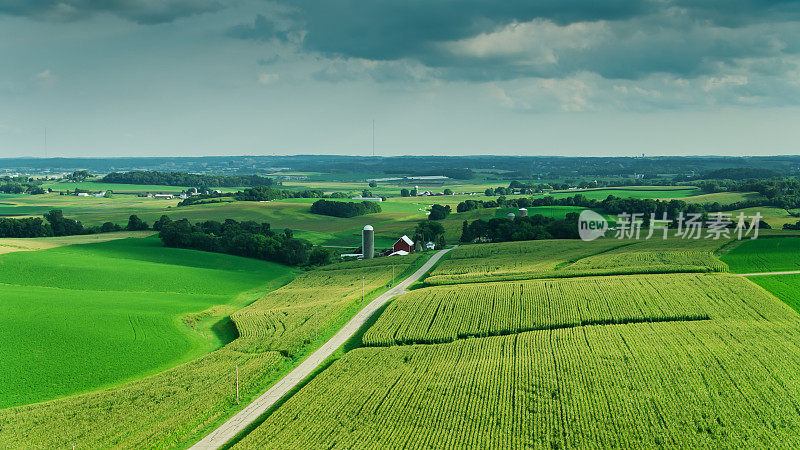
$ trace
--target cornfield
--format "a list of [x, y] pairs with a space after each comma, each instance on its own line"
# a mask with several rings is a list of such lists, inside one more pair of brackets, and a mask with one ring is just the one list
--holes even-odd
[[786, 306], [763, 293], [760, 289], [740, 277], [699, 275], [668, 274], [648, 276], [604, 277], [495, 283], [483, 283], [479, 285], [434, 287], [413, 292], [395, 299], [363, 337], [363, 344], [372, 346], [401, 344], [449, 342], [466, 337], [499, 335], [534, 330], [603, 324], [737, 318], [781, 320], [786, 314]]
[[350, 352], [300, 390], [237, 445], [241, 448], [531, 448], [644, 448], [667, 447], [694, 448], [797, 448], [800, 444], [800, 372], [795, 369], [800, 363], [799, 329], [797, 322], [731, 319], [592, 326], [533, 331], [498, 337], [464, 339], [445, 344], [362, 348]]

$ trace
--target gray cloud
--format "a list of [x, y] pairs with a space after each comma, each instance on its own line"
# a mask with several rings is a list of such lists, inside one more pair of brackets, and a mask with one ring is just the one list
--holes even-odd
[[259, 16], [254, 23], [232, 29], [229, 35], [241, 38], [261, 40], [285, 40], [287, 35], [294, 34], [304, 50], [333, 59], [363, 59], [377, 61], [415, 61], [433, 69], [445, 79], [476, 81], [506, 80], [529, 77], [564, 78], [586, 70], [611, 79], [638, 79], [658, 72], [686, 77], [716, 74], [735, 66], [743, 59], [756, 57], [773, 59], [763, 61], [765, 70], [791, 70], [780, 58], [800, 52], [800, 40], [796, 31], [800, 17], [800, 0], [669, 0], [597, 1], [593, 0], [488, 2], [477, 0], [410, 1], [400, 2], [377, 0], [372, 2], [299, 0], [285, 5], [295, 12], [280, 28], [268, 17]]
[[39, 20], [64, 21], [73, 21], [87, 18], [100, 13], [112, 14], [127, 20], [142, 24], [150, 24], [167, 23], [183, 17], [219, 10], [223, 7], [218, 0], [0, 0], [0, 14], [28, 17]]

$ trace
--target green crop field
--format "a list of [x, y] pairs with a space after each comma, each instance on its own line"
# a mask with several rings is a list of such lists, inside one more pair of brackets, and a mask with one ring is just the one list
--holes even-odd
[[[723, 274], [616, 277], [608, 280], [559, 280], [565, 284], [588, 282], [586, 286], [562, 286], [554, 291], [542, 286], [539, 294], [531, 294], [532, 310], [508, 298], [511, 292], [462, 286], [429, 289], [431, 294], [415, 293], [397, 309], [387, 308], [388, 325], [412, 324], [415, 318], [436, 317], [426, 330], [425, 321], [417, 325], [422, 340], [433, 340], [443, 329], [482, 330], [477, 321], [489, 320], [499, 328], [514, 331], [523, 321], [546, 328], [501, 336], [462, 338], [450, 330], [451, 343], [363, 348], [352, 350], [312, 380], [239, 442], [236, 448], [287, 448], [338, 445], [357, 447], [548, 448], [761, 447], [795, 447], [800, 445], [800, 416], [797, 412], [800, 372], [794, 369], [800, 362], [800, 317], [789, 307], [742, 278]], [[589, 317], [618, 319], [621, 314], [635, 320], [615, 325], [578, 324], [575, 309], [585, 312], [597, 308]], [[381, 319], [369, 331], [383, 344], [398, 341]], [[453, 298], [464, 296], [465, 307], [446, 310], [448, 288]], [[505, 283], [497, 285], [524, 295], [529, 284]], [[438, 315], [428, 306], [441, 301]], [[413, 303], [431, 313], [416, 312]], [[397, 326], [402, 341], [407, 330]], [[575, 325], [558, 328], [546, 323]]]
[[154, 373], [189, 360], [223, 345], [230, 337], [209, 327], [187, 327], [182, 318], [218, 305], [239, 304], [247, 300], [242, 294], [291, 275], [291, 270], [277, 264], [225, 255], [161, 247], [157, 238], [120, 240], [94, 244], [65, 246], [46, 250], [0, 254], [0, 270], [3, 313], [0, 317], [0, 363], [3, 367], [0, 383], [0, 407], [24, 404], [90, 390]]
[[800, 270], [800, 239], [791, 237], [784, 238], [765, 238], [743, 241], [731, 251], [720, 257], [729, 266], [731, 271], [735, 273], [746, 273], [767, 272]]
[[[757, 318], [750, 308], [754, 306], [772, 318], [778, 317], [769, 307], [776, 302], [741, 277], [671, 274], [615, 276], [515, 282], [485, 283], [475, 287], [445, 286], [419, 290], [396, 299], [362, 338], [365, 345], [382, 345], [449, 342], [473, 336], [490, 336], [536, 330], [602, 324], [708, 319]], [[750, 299], [747, 308], [738, 301], [739, 296]], [[681, 292], [680, 296], [664, 295], [670, 292]], [[781, 313], [786, 311], [782, 308], [775, 308]], [[709, 296], [715, 299], [709, 303]]]
[[[426, 258], [415, 255], [408, 257], [339, 263], [300, 275], [288, 284], [264, 295], [231, 316], [240, 336], [220, 349], [166, 371], [112, 388], [36, 404], [0, 409], [0, 443], [10, 447], [114, 447], [185, 447], [242, 408], [336, 332], [363, 306], [362, 293], [368, 302], [392, 283], [392, 264], [398, 281], [416, 267]], [[123, 254], [132, 261], [154, 259], [151, 252], [129, 249]], [[201, 258], [190, 258], [198, 266], [211, 265], [213, 258], [227, 256], [203, 253]], [[241, 404], [235, 405], [235, 368], [239, 369]], [[213, 286], [221, 280], [197, 280], [199, 286]], [[164, 283], [172, 289], [179, 289], [178, 283]], [[248, 279], [253, 279], [254, 271], [248, 271]], [[261, 261], [245, 260], [258, 265]], [[203, 314], [191, 316], [202, 319]]]
[[703, 192], [698, 188], [692, 187], [674, 187], [662, 186], [649, 187], [645, 186], [637, 187], [600, 188], [596, 189], [580, 189], [564, 191], [554, 191], [548, 195], [558, 198], [570, 197], [579, 194], [591, 199], [603, 200], [610, 195], [621, 198], [660, 199], [681, 199], [698, 195]]
[[726, 271], [728, 267], [710, 252], [724, 243], [710, 239], [694, 240], [669, 239], [635, 240], [623, 240], [607, 238], [588, 242], [573, 240], [554, 240], [518, 242], [464, 246], [454, 250], [448, 260], [439, 265], [425, 281], [433, 285], [541, 278], [646, 273], [665, 273]]

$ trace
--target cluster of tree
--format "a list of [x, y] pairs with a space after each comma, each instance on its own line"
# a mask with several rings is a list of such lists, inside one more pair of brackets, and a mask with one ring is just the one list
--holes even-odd
[[43, 218], [23, 218], [19, 219], [7, 218], [0, 218], [0, 237], [27, 238], [42, 237], [52, 235], [49, 225], [45, 224]]
[[41, 187], [41, 183], [31, 178], [20, 176], [14, 177], [4, 176], [0, 178], [0, 192], [10, 194], [20, 194], [24, 193], [33, 195], [46, 193], [47, 191]]
[[291, 198], [324, 198], [324, 192], [320, 190], [312, 190], [294, 191], [263, 186], [257, 186], [233, 193], [233, 197], [237, 200], [244, 201], [270, 201], [278, 199]]
[[220, 175], [196, 174], [181, 172], [137, 171], [119, 173], [117, 172], [107, 174], [102, 178], [102, 182], [111, 183], [133, 184], [142, 185], [159, 185], [204, 187], [269, 186], [275, 185], [275, 181], [271, 178], [255, 175]]
[[92, 175], [89, 171], [85, 170], [77, 170], [79, 171], [74, 171], [70, 174], [65, 177], [65, 179], [76, 182], [81, 182], [86, 180], [92, 177]]
[[221, 197], [228, 197], [231, 195], [229, 194], [218, 192], [210, 191], [204, 194], [194, 195], [180, 201], [176, 206], [180, 207], [183, 206], [189, 206], [197, 204], [203, 204], [208, 203], [219, 202]]
[[431, 208], [428, 217], [429, 220], [442, 220], [446, 218], [451, 212], [451, 207], [448, 205], [443, 206], [438, 204], [431, 205]]
[[311, 212], [316, 214], [347, 218], [373, 213], [378, 213], [382, 211], [379, 203], [370, 201], [356, 202], [343, 202], [321, 199], [314, 202], [311, 206]]
[[498, 242], [532, 240], [549, 239], [579, 239], [578, 228], [578, 213], [568, 213], [564, 219], [547, 218], [541, 215], [536, 215], [524, 217], [517, 217], [512, 220], [505, 218], [495, 218], [487, 220], [479, 219], [470, 223], [465, 220], [462, 225], [461, 242]]
[[79, 221], [64, 217], [62, 210], [52, 210], [43, 215], [43, 218], [0, 218], [0, 237], [24, 238], [58, 236], [80, 235], [101, 233], [124, 230], [148, 230], [148, 225], [135, 215], [131, 215], [126, 228], [108, 221], [100, 226], [85, 226]]
[[331, 257], [330, 251], [324, 247], [314, 246], [304, 240], [294, 238], [291, 230], [286, 229], [278, 233], [271, 230], [270, 224], [250, 221], [239, 222], [230, 218], [223, 222], [209, 221], [193, 224], [186, 219], [172, 221], [165, 216], [158, 220], [159, 236], [165, 246], [192, 249], [229, 254], [277, 262], [295, 266], [329, 264]]
[[419, 222], [415, 229], [413, 236], [413, 241], [423, 243], [430, 242], [434, 242], [437, 248], [442, 248], [445, 244], [444, 233], [445, 235], [445, 229], [441, 223], [429, 220], [424, 220]]
[[776, 201], [762, 200], [748, 200], [724, 204], [717, 202], [711, 202], [702, 204], [690, 203], [680, 200], [665, 200], [626, 198], [622, 198], [610, 195], [604, 200], [589, 199], [583, 193], [568, 197], [556, 198], [549, 196], [530, 198], [507, 199], [501, 196], [494, 200], [487, 201], [475, 200], [467, 200], [458, 204], [456, 209], [459, 213], [481, 208], [506, 207], [514, 207], [521, 208], [555, 206], [574, 206], [583, 207], [611, 214], [630, 213], [643, 213], [647, 222], [651, 213], [660, 218], [666, 213], [668, 219], [675, 221], [680, 213], [689, 214], [700, 214], [705, 216], [709, 213], [729, 211], [759, 206], [769, 205], [782, 207]]

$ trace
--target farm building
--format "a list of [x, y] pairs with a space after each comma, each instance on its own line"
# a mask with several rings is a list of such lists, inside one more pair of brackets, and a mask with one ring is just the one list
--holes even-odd
[[425, 246], [427, 250], [433, 250], [435, 249], [435, 245], [434, 242], [430, 241], [426, 243]]
[[357, 196], [351, 197], [351, 199], [355, 200], [368, 201], [381, 202], [384, 200], [380, 197], [364, 197], [360, 195], [355, 195]]
[[89, 194], [87, 193], [77, 193], [76, 195], [80, 197], [89, 197]]
[[155, 194], [154, 197], [160, 199], [173, 199], [174, 197], [174, 195], [170, 194]]
[[392, 247], [392, 252], [403, 251], [410, 253], [414, 250], [414, 243], [408, 236], [404, 235], [394, 243]]

